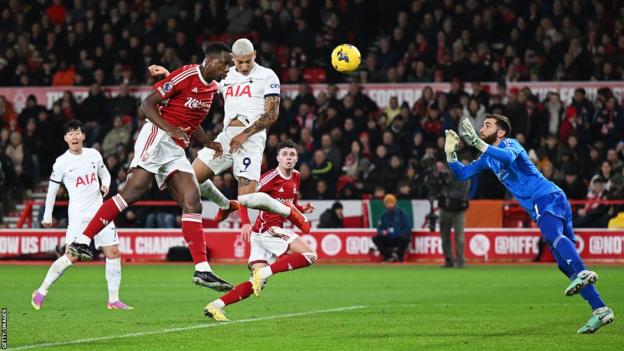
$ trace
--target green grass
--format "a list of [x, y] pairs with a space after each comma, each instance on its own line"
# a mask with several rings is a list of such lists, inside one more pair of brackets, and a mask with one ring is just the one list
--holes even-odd
[[[191, 283], [192, 265], [160, 265], [127, 265], [123, 267], [122, 299], [136, 308], [132, 311], [110, 311], [105, 308], [107, 296], [103, 265], [84, 265], [70, 268], [51, 290], [42, 310], [36, 312], [30, 305], [30, 296], [47, 271], [48, 266], [0, 266], [0, 306], [8, 308], [8, 336], [9, 348], [31, 345], [116, 336], [132, 333], [152, 333], [147, 335], [86, 341], [76, 344], [59, 344], [52, 349], [99, 350], [197, 350], [464, 350], [619, 350], [624, 344], [624, 324], [617, 317], [624, 317], [624, 272], [620, 266], [593, 266], [600, 273], [598, 288], [605, 300], [616, 313], [616, 322], [593, 335], [577, 335], [576, 330], [590, 317], [590, 310], [580, 297], [566, 297], [562, 294], [567, 282], [555, 266], [471, 266], [464, 270], [444, 270], [436, 266], [346, 266], [322, 265], [274, 276], [260, 298], [253, 297], [227, 308], [228, 317], [237, 322], [218, 325], [202, 315], [203, 306], [220, 295], [208, 289], [195, 287]], [[237, 283], [248, 278], [245, 266], [215, 266], [215, 270], [223, 277]], [[347, 307], [353, 308], [335, 313], [322, 310]]]

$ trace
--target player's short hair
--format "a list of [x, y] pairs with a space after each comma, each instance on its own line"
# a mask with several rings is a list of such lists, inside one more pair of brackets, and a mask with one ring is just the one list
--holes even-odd
[[496, 125], [501, 128], [506, 132], [506, 136], [510, 136], [511, 134], [511, 124], [509, 118], [505, 116], [497, 114], [486, 114], [486, 119], [490, 118], [496, 120]]
[[277, 147], [277, 151], [278, 153], [282, 150], [280, 149], [289, 148], [293, 148], [296, 150], [298, 150], [298, 145], [294, 142], [290, 140], [285, 140], [287, 141], [280, 142]]
[[245, 38], [240, 38], [233, 43], [232, 48], [232, 53], [235, 55], [242, 56], [249, 55], [254, 53], [254, 47], [251, 41]]
[[208, 44], [205, 50], [205, 55], [206, 57], [210, 56], [221, 55], [222, 52], [226, 52], [231, 53], [232, 51], [229, 45], [223, 42], [214, 42], [209, 44]]
[[71, 131], [78, 130], [79, 130], [83, 133], [85, 133], [85, 126], [82, 121], [77, 120], [73, 120], [69, 121], [63, 126], [64, 134], [66, 134]]

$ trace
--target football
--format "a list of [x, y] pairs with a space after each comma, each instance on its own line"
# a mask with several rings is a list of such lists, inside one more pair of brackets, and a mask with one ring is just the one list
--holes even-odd
[[361, 55], [359, 51], [355, 46], [348, 44], [341, 44], [336, 47], [332, 52], [331, 57], [331, 61], [332, 65], [338, 72], [345, 73], [349, 73], [355, 71], [361, 63]]

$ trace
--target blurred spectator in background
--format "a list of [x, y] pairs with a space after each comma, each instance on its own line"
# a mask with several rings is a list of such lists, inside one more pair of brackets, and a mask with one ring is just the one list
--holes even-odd
[[320, 217], [318, 228], [343, 228], [343, 205], [339, 201], [335, 201], [331, 207], [323, 212]]
[[382, 213], [377, 226], [377, 235], [372, 239], [374, 243], [386, 262], [402, 262], [404, 259], [405, 251], [411, 240], [411, 232], [412, 226], [408, 214], [402, 209], [397, 207], [397, 198], [392, 194], [386, 194], [383, 199], [386, 210]]
[[[455, 267], [460, 268], [464, 268], [465, 261], [464, 256], [464, 234], [465, 212], [469, 206], [468, 195], [470, 188], [470, 180], [466, 181], [457, 181], [450, 173], [450, 171], [444, 162], [437, 162], [438, 170], [442, 181], [440, 195], [438, 198], [438, 202], [440, 209], [440, 232], [445, 263], [442, 267], [449, 268]], [[451, 242], [451, 230], [454, 231], [455, 254], [453, 254], [453, 248]], [[467, 165], [468, 162], [461, 162]]]

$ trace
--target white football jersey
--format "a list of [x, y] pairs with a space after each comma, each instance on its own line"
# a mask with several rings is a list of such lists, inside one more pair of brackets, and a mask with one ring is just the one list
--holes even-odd
[[108, 171], [105, 166], [101, 155], [97, 150], [90, 148], [83, 148], [81, 154], [77, 155], [70, 153], [69, 150], [57, 158], [53, 166], [53, 170], [50, 177], [50, 181], [64, 184], [69, 196], [68, 216], [70, 221], [79, 219], [90, 218], [96, 213], [103, 201], [98, 177], [111, 179], [108, 175]]
[[278, 77], [272, 70], [259, 65], [257, 62], [247, 76], [237, 72], [235, 66], [231, 67], [225, 79], [218, 82], [219, 90], [223, 97], [225, 102], [225, 108], [224, 125], [227, 126], [234, 118], [238, 118], [245, 126], [250, 126], [265, 112], [264, 107], [264, 98], [267, 96], [280, 95], [280, 82]]

